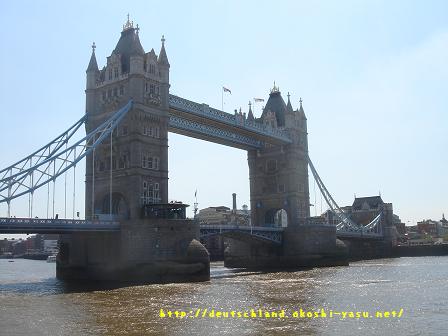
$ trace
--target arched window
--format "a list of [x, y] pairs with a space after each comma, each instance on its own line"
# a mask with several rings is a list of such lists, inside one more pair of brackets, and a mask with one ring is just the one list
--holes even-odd
[[153, 191], [155, 202], [159, 202], [160, 198], [159, 191], [159, 183], [154, 183], [154, 191]]

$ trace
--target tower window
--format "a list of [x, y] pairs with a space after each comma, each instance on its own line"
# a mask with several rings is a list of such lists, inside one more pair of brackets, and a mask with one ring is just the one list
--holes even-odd
[[120, 92], [119, 90], [120, 94], [120, 95], [124, 95], [124, 86], [120, 86], [120, 90], [119, 88]]
[[266, 168], [267, 172], [273, 172], [277, 170], [277, 160], [269, 159], [271, 160], [268, 160], [266, 164]]
[[113, 89], [113, 94], [115, 97], [118, 96], [118, 89], [116, 88]]
[[114, 78], [118, 78], [119, 74], [119, 72], [118, 67], [115, 67], [114, 70]]
[[129, 168], [129, 154], [127, 153], [120, 155], [119, 164], [119, 169]]
[[112, 68], [110, 68], [108, 74], [108, 79], [111, 80], [112, 80]]
[[148, 84], [146, 81], [145, 86], [145, 92], [148, 92]]
[[151, 74], [155, 74], [155, 65], [154, 64], [150, 64], [149, 67], [149, 71]]
[[155, 93], [155, 86], [156, 85], [152, 84], [150, 86], [150, 93], [153, 94]]
[[103, 101], [105, 101], [107, 96], [105, 95], [107, 95], [106, 91], [103, 91], [102, 93], [102, 97]]
[[159, 201], [159, 183], [154, 183], [154, 189], [153, 193], [154, 195], [154, 199], [157, 201]]

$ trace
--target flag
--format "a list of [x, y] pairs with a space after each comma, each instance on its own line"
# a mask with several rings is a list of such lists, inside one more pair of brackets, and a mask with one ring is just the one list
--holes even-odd
[[257, 102], [264, 102], [264, 99], [260, 98], [254, 98], [254, 101]]
[[231, 95], [231, 90], [223, 86], [223, 91], [225, 92], [229, 92]]

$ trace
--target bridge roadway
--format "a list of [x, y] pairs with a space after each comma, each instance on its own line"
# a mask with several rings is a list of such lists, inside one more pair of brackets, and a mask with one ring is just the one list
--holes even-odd
[[30, 234], [34, 233], [45, 234], [63, 234], [75, 232], [103, 232], [120, 231], [120, 223], [117, 221], [97, 221], [81, 220], [59, 219], [22, 218], [9, 218], [0, 218], [0, 233], [11, 234]]
[[[107, 232], [120, 231], [120, 221], [93, 220], [50, 219], [32, 218], [0, 218], [0, 234], [31, 234], [35, 233], [44, 234], [67, 234], [75, 232]], [[204, 238], [216, 235], [224, 234], [230, 237], [243, 234], [243, 235], [250, 236], [255, 239], [276, 244], [281, 244], [283, 239], [283, 234], [284, 228], [280, 227], [251, 226], [223, 225], [214, 225], [200, 224], [200, 237]], [[382, 239], [383, 235], [376, 233], [348, 232], [341, 231], [337, 231], [337, 238], [344, 238], [377, 239]]]

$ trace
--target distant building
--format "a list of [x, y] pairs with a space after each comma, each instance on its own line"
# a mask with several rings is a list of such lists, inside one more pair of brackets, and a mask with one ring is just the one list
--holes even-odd
[[439, 227], [439, 222], [429, 219], [428, 220], [424, 220], [420, 222], [417, 222], [417, 228], [419, 233], [422, 234], [429, 234], [435, 237], [439, 236], [439, 232], [438, 225]]
[[[348, 206], [340, 207], [355, 223], [362, 225], [366, 225], [370, 223], [382, 210], [387, 209], [392, 209], [392, 203], [385, 203], [380, 196], [371, 196], [367, 197], [356, 197], [352, 205]], [[322, 216], [326, 219], [327, 223], [332, 224], [338, 224], [340, 220], [335, 214], [328, 209]], [[394, 223], [398, 221], [400, 222], [399, 217], [395, 215]]]
[[[236, 194], [233, 194], [233, 210], [225, 206], [208, 207], [199, 211], [195, 218], [199, 221], [201, 225], [227, 225], [250, 226], [251, 222], [251, 214], [247, 205], [243, 205], [241, 210], [236, 208]], [[222, 260], [224, 255], [225, 241], [221, 235], [215, 235], [217, 236], [212, 236], [201, 239], [201, 241], [207, 249], [209, 251], [211, 260]]]

